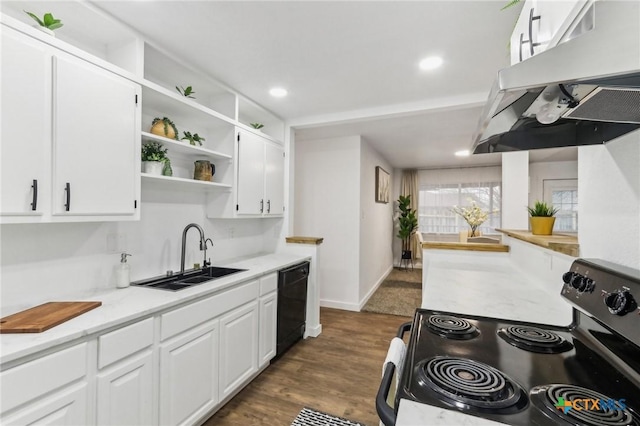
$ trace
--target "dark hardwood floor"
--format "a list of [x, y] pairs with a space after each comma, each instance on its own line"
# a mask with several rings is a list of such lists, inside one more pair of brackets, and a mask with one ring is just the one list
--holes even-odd
[[288, 426], [304, 406], [371, 426], [377, 426], [379, 422], [375, 408], [375, 397], [380, 381], [382, 366], [390, 342], [400, 325], [411, 318], [391, 315], [352, 312], [322, 307], [321, 312], [322, 334], [316, 338], [309, 338], [299, 342], [269, 367], [205, 423], [206, 426], [253, 425]]

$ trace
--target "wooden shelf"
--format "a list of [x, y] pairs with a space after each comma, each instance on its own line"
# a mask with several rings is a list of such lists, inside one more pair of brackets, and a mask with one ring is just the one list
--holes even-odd
[[579, 256], [579, 246], [577, 236], [566, 234], [553, 234], [548, 236], [542, 235], [533, 235], [530, 231], [522, 230], [511, 230], [497, 229], [495, 230], [505, 234], [510, 237], [549, 249], [558, 252], [566, 254], [570, 256], [577, 257]]
[[494, 252], [509, 252], [509, 246], [501, 244], [487, 243], [470, 243], [448, 242], [422, 242], [422, 249], [435, 249], [456, 250], [471, 251]]

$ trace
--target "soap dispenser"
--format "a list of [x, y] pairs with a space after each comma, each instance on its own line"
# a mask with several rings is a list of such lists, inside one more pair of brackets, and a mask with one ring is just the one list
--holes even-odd
[[127, 257], [132, 255], [125, 253], [121, 253], [121, 258], [120, 262], [116, 268], [116, 288], [127, 288], [130, 284], [130, 267], [127, 261]]

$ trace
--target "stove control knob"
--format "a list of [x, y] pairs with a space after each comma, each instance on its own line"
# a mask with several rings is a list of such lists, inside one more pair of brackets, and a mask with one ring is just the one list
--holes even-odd
[[573, 277], [578, 274], [572, 272], [567, 272], [563, 274], [562, 279], [564, 283], [569, 284], [570, 284]]
[[604, 294], [604, 302], [607, 307], [612, 314], [621, 316], [625, 314], [634, 310], [637, 305], [630, 292], [626, 290], [616, 290], [615, 292]]

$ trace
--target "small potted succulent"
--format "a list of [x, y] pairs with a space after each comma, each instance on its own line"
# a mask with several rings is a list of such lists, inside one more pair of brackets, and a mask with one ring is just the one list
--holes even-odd
[[183, 132], [184, 136], [183, 135], [182, 140], [188, 140], [191, 145], [195, 145], [197, 144], [201, 146], [202, 146], [202, 141], [203, 141], [207, 140], [205, 138], [201, 137], [196, 133], [192, 135], [190, 131], [185, 131]]
[[161, 136], [166, 137], [170, 139], [178, 140], [179, 133], [174, 123], [170, 119], [166, 117], [160, 118], [156, 117], [152, 122], [150, 133]]
[[257, 130], [263, 129], [264, 125], [260, 123], [255, 122], [257, 123], [250, 123], [250, 126]]
[[142, 171], [145, 173], [156, 175], [163, 175], [163, 171], [168, 160], [167, 154], [167, 150], [161, 143], [154, 141], [149, 141], [144, 143], [143, 144], [141, 149]]
[[177, 91], [183, 96], [188, 98], [195, 99], [195, 96], [192, 95], [196, 92], [194, 92], [192, 86], [188, 86], [185, 88], [182, 86], [175, 86]]
[[527, 207], [530, 217], [531, 232], [535, 235], [552, 235], [553, 228], [555, 221], [555, 215], [558, 211], [558, 209], [553, 207], [542, 201], [536, 201], [533, 207]]
[[26, 14], [36, 21], [38, 25], [33, 26], [48, 34], [55, 37], [55, 34], [53, 30], [55, 30], [63, 26], [63, 25], [60, 19], [55, 19], [51, 13], [45, 13], [42, 19], [41, 19], [36, 15], [30, 12], [25, 11]]

